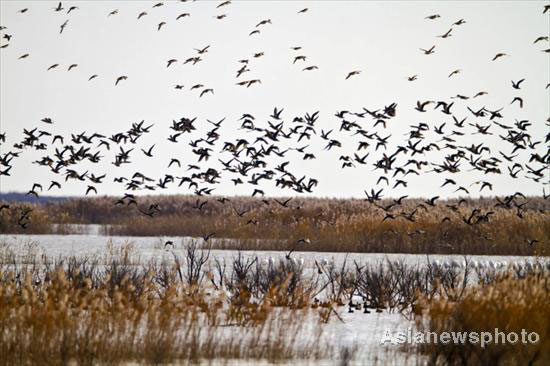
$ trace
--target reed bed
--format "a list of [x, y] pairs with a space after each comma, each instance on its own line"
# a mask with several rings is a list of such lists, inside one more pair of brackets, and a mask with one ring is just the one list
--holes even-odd
[[[419, 353], [428, 356], [428, 364], [439, 365], [550, 365], [550, 281], [550, 275], [539, 273], [532, 273], [519, 279], [512, 270], [499, 275], [489, 284], [467, 288], [459, 299], [452, 300], [447, 297], [422, 299], [417, 323], [421, 329], [437, 333], [454, 331], [480, 334], [485, 331], [491, 334], [492, 341], [483, 347], [478, 343], [436, 343], [424, 344], [417, 348]], [[536, 337], [529, 338], [525, 337], [526, 343], [522, 343], [522, 330], [527, 335], [534, 332], [538, 335], [538, 342], [532, 343], [529, 339], [534, 341]], [[508, 341], [504, 336], [512, 332], [519, 336], [515, 342]], [[504, 334], [495, 336], [495, 329]]]
[[[367, 317], [370, 310], [398, 312], [410, 319], [417, 314], [427, 314], [431, 326], [468, 327], [458, 323], [463, 318], [451, 312], [452, 306], [474, 306], [477, 301], [487, 301], [485, 307], [478, 306], [479, 311], [491, 311], [490, 304], [497, 296], [494, 288], [501, 284], [550, 278], [550, 263], [541, 259], [515, 267], [486, 268], [465, 259], [462, 265], [427, 260], [425, 264], [408, 265], [400, 261], [388, 261], [372, 264], [344, 261], [339, 264], [332, 262], [321, 263], [313, 270], [294, 258], [266, 261], [238, 253], [232, 258], [220, 260], [196, 242], [188, 243], [182, 256], [171, 253], [171, 259], [143, 261], [132, 243], [120, 246], [108, 245], [104, 252], [95, 256], [51, 258], [41, 253], [38, 246], [29, 241], [24, 248], [15, 248], [4, 241], [0, 248], [0, 365], [62, 365], [191, 364], [208, 363], [223, 364], [232, 360], [249, 360], [284, 363], [314, 364], [320, 360], [340, 357], [347, 362], [354, 359], [358, 347], [336, 350], [323, 330], [326, 323], [339, 320], [341, 311], [362, 311]], [[437, 323], [447, 315], [458, 324]], [[531, 292], [524, 295], [522, 304], [530, 304]], [[537, 321], [548, 320], [542, 315], [536, 317]], [[443, 310], [430, 311], [440, 305]]]
[[[230, 297], [201, 282], [192, 283], [193, 276], [185, 277], [182, 266], [150, 263], [145, 267], [134, 266], [128, 255], [99, 258], [60, 258], [54, 261], [42, 257], [38, 258], [31, 255], [26, 264], [9, 263], [14, 257], [4, 258], [0, 273], [0, 365], [126, 365], [130, 363], [148, 365], [171, 364], [197, 364], [215, 361], [219, 365], [231, 360], [262, 360], [270, 362], [286, 362], [297, 359], [304, 363], [329, 357], [332, 348], [322, 340], [322, 327], [308, 324], [308, 319], [314, 315], [308, 306], [292, 306], [291, 311], [275, 306], [278, 289], [270, 288], [261, 299], [244, 296], [244, 290]], [[108, 265], [99, 265], [106, 259], [110, 260]], [[296, 294], [301, 290], [294, 288]]]
[[[25, 230], [17, 224], [18, 212], [26, 208], [15, 205], [0, 213], [0, 231], [7, 233], [65, 233], [70, 231], [70, 224], [105, 224], [104, 234], [132, 236], [184, 236], [199, 237], [214, 233], [218, 249], [265, 250], [295, 250], [299, 239], [308, 239], [311, 244], [299, 246], [299, 250], [331, 252], [366, 252], [495, 255], [548, 255], [550, 248], [550, 202], [540, 197], [530, 197], [517, 201], [521, 208], [494, 207], [497, 202], [494, 198], [469, 199], [459, 205], [457, 200], [438, 201], [433, 208], [420, 199], [404, 200], [401, 207], [389, 210], [397, 218], [383, 221], [386, 212], [368, 201], [353, 199], [294, 198], [284, 207], [274, 200], [245, 197], [232, 197], [223, 204], [218, 201], [219, 197], [198, 198], [194, 196], [144, 196], [137, 198], [137, 204], [128, 206], [128, 200], [122, 205], [115, 205], [116, 198], [106, 197], [73, 200], [36, 206], [24, 206], [32, 209], [32, 222]], [[144, 215], [138, 210], [147, 211], [151, 204], [158, 204], [159, 210], [152, 218]], [[476, 208], [480, 210], [471, 221], [476, 223], [468, 226], [465, 222]], [[393, 200], [382, 200], [376, 204], [383, 207], [391, 204]], [[197, 209], [197, 199], [208, 202], [201, 209]], [[410, 221], [402, 213], [409, 214], [417, 210]], [[536, 245], [528, 245], [527, 240], [538, 239]]]

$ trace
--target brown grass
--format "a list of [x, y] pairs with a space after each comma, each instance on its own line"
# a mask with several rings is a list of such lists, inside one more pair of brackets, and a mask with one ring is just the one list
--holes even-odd
[[[204, 361], [222, 365], [229, 360], [251, 360], [283, 363], [312, 362], [335, 356], [337, 352], [324, 337], [323, 328], [351, 300], [369, 308], [399, 311], [404, 315], [425, 314], [418, 323], [432, 330], [485, 329], [496, 324], [501, 329], [513, 329], [520, 326], [540, 332], [541, 337], [547, 336], [550, 263], [541, 259], [529, 266], [510, 268], [510, 272], [475, 267], [469, 262], [464, 269], [432, 264], [407, 265], [399, 261], [364, 264], [353, 262], [320, 264], [319, 271], [308, 271], [298, 262], [284, 260], [268, 263], [238, 254], [228, 261], [210, 258], [210, 252], [192, 243], [188, 244], [182, 258], [174, 254], [171, 261], [142, 261], [133, 245], [108, 245], [104, 253], [96, 256], [51, 258], [39, 253], [39, 247], [31, 242], [16, 250], [6, 242], [1, 242], [0, 250], [0, 365], [123, 365], [133, 363], [150, 365], [163, 364], [197, 364]], [[451, 362], [460, 350], [435, 347], [420, 350], [435, 360], [442, 355], [449, 355]], [[342, 360], [352, 359], [359, 348], [353, 347], [352, 353], [341, 356]], [[465, 354], [476, 363], [475, 348]]]
[[149, 365], [169, 364], [195, 364], [209, 360], [221, 365], [228, 360], [265, 360], [272, 362], [295, 360], [315, 360], [328, 357], [331, 347], [321, 341], [321, 327], [312, 333], [303, 333], [306, 321], [313, 311], [307, 306], [282, 309], [272, 305], [279, 290], [273, 288], [260, 300], [242, 296], [230, 299], [206, 286], [195, 287], [178, 280], [181, 268], [164, 266], [154, 273], [149, 265], [147, 272], [129, 264], [130, 257], [111, 257], [111, 263], [103, 270], [90, 259], [63, 258], [63, 263], [53, 266], [47, 262], [30, 262], [26, 265], [14, 264], [0, 266], [0, 365], [124, 365], [130, 362]]
[[[233, 240], [218, 240], [214, 245], [222, 249], [279, 250], [297, 249], [297, 239], [309, 238], [312, 244], [299, 246], [299, 250], [339, 252], [434, 253], [445, 254], [512, 255], [547, 255], [550, 247], [550, 201], [535, 197], [517, 198], [515, 204], [528, 203], [520, 208], [510, 209], [495, 207], [496, 200], [487, 198], [468, 201], [455, 212], [446, 205], [456, 204], [457, 200], [439, 201], [434, 209], [418, 199], [403, 200], [403, 206], [390, 210], [398, 219], [382, 221], [385, 214], [383, 210], [366, 201], [354, 199], [348, 200], [307, 198], [294, 198], [285, 209], [275, 201], [244, 197], [234, 197], [224, 204], [217, 201], [217, 197], [207, 197], [208, 203], [200, 210], [195, 208], [197, 196], [145, 196], [138, 198], [138, 206], [146, 212], [152, 203], [158, 203], [161, 211], [152, 218], [142, 215], [135, 206], [114, 206], [116, 199], [108, 197], [72, 200], [58, 204], [33, 206], [32, 221], [26, 230], [17, 225], [18, 206], [0, 213], [0, 230], [7, 233], [63, 233], [71, 230], [66, 223], [110, 224], [103, 229], [109, 235], [150, 236], [189, 236], [198, 237], [213, 233], [215, 237]], [[487, 221], [481, 220], [475, 225], [466, 225], [463, 220], [471, 215], [473, 208], [481, 208], [481, 213], [474, 216], [474, 221], [491, 210], [495, 213]], [[403, 212], [410, 213], [417, 208], [413, 222], [399, 215]], [[527, 245], [526, 239], [536, 239], [540, 242], [533, 246]], [[390, 204], [392, 200], [384, 200], [377, 203], [382, 206]], [[236, 212], [248, 211], [241, 218]], [[62, 223], [53, 229], [51, 223]], [[422, 204], [430, 210], [424, 210], [419, 204]], [[441, 222], [447, 216], [451, 221]]]
[[[438, 333], [446, 331], [463, 332], [490, 332], [494, 338], [495, 329], [505, 333], [514, 332], [519, 335], [520, 342], [514, 344], [507, 342], [503, 344], [501, 338], [498, 345], [494, 341], [482, 348], [479, 343], [452, 344], [433, 343], [419, 348], [420, 353], [429, 356], [429, 364], [448, 365], [550, 365], [550, 302], [550, 278], [548, 272], [535, 274], [519, 279], [512, 273], [501, 275], [490, 284], [483, 287], [469, 287], [458, 301], [452, 301], [447, 297], [426, 300], [419, 308], [424, 308], [418, 322], [421, 328]], [[540, 338], [539, 342], [534, 344], [521, 344], [521, 333], [524, 328], [527, 333], [536, 332]]]

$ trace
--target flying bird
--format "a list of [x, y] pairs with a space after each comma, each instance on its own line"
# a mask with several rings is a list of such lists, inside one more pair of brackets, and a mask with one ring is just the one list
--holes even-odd
[[522, 107], [523, 109], [523, 99], [519, 97], [515, 97], [510, 104], [512, 104], [516, 101], [518, 101], [521, 109]]
[[350, 72], [349, 72], [346, 77], [345, 80], [349, 79], [352, 76], [360, 74], [362, 72], [359, 70], [355, 70]]
[[63, 24], [61, 24], [60, 29], [60, 33], [61, 35], [63, 31], [67, 25], [69, 21], [70, 20], [66, 20]]
[[462, 71], [459, 69], [457, 69], [453, 71], [448, 75], [449, 78], [460, 73]]
[[206, 89], [205, 89], [201, 92], [199, 97], [201, 97], [206, 94], [210, 92], [210, 93], [214, 94], [214, 90], [210, 88]]
[[271, 19], [265, 19], [267, 20], [263, 20], [256, 25], [256, 28], [263, 25], [268, 24], [272, 24], [271, 21]]
[[205, 47], [201, 49], [195, 49], [197, 48], [193, 49], [196, 50], [198, 54], [203, 54], [207, 52], [210, 47], [210, 45], [209, 45], [205, 46]]
[[499, 58], [506, 56], [508, 56], [508, 54], [504, 53], [497, 53], [492, 60], [493, 61], [497, 60]]
[[450, 28], [447, 32], [442, 35], [436, 36], [440, 38], [444, 38], [444, 39], [449, 37], [452, 36], [451, 33], [453, 29], [454, 28]]
[[128, 78], [127, 76], [120, 76], [116, 79], [115, 86], [118, 85], [119, 82], [125, 80], [129, 79]]
[[516, 82], [512, 81], [510, 82], [512, 82], [512, 86], [514, 89], [518, 89], [519, 91], [520, 87], [520, 84], [526, 79], [522, 79]]
[[309, 71], [318, 69], [318, 67], [314, 65], [313, 66], [309, 66], [304, 68], [302, 71]]
[[427, 49], [420, 48], [420, 50], [424, 52], [425, 55], [429, 55], [435, 53], [434, 48], [435, 50], [435, 45], [433, 45], [430, 49], [426, 50]]

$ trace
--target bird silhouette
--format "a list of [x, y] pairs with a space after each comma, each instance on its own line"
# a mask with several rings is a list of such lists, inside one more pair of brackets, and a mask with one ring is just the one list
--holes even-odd
[[429, 55], [435, 53], [434, 48], [435, 50], [435, 45], [432, 46], [432, 47], [426, 50], [427, 49], [420, 48], [420, 50], [424, 52], [425, 55]]
[[505, 53], [497, 53], [492, 60], [493, 61], [497, 60], [497, 59], [505, 56], [509, 56]]
[[120, 76], [116, 79], [115, 84], [115, 86], [119, 84], [118, 83], [124, 80], [126, 80], [129, 78], [126, 76]]
[[512, 80], [511, 83], [512, 81], [512, 86], [514, 89], [518, 89], [519, 90], [520, 88], [520, 84], [526, 79], [520, 79], [519, 81], [515, 82]]
[[346, 77], [345, 80], [349, 79], [352, 76], [360, 74], [362, 72], [359, 70], [355, 70], [350, 72], [349, 72]]

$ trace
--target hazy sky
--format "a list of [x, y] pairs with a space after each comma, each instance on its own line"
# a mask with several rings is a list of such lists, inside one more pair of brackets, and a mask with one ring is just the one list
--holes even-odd
[[[167, 173], [182, 177], [186, 169], [167, 168], [171, 156], [179, 158], [184, 166], [198, 163], [187, 142], [202, 137], [212, 126], [205, 121], [226, 118], [212, 158], [203, 167], [222, 168], [217, 159], [229, 160], [229, 154], [219, 154], [224, 142], [251, 135], [239, 128], [242, 113], [254, 114], [258, 125], [266, 128], [274, 107], [284, 108], [285, 129], [292, 126], [292, 118], [320, 110], [316, 136], [287, 146], [308, 146], [318, 159], [303, 161], [300, 153], [292, 151], [284, 158], [268, 159], [272, 170], [280, 161], [291, 160], [288, 169], [298, 176], [306, 175], [320, 180], [315, 196], [364, 197], [363, 190], [374, 188], [381, 171], [373, 171], [373, 164], [384, 152], [369, 146], [368, 164], [341, 170], [340, 155], [352, 155], [360, 138], [338, 130], [341, 122], [333, 115], [340, 110], [377, 109], [396, 101], [398, 114], [386, 127], [373, 128], [373, 119], [347, 118], [384, 137], [391, 134], [388, 152], [406, 143], [409, 126], [423, 122], [432, 127], [446, 122], [447, 133], [454, 129], [452, 118], [439, 111], [415, 112], [416, 100], [450, 100], [455, 94], [472, 95], [485, 90], [488, 95], [465, 101], [455, 100], [452, 112], [458, 119], [468, 117], [467, 123], [489, 124], [488, 118], [477, 120], [465, 107], [495, 109], [503, 107], [501, 123], [512, 125], [517, 120], [528, 119], [532, 124], [528, 131], [540, 143], [535, 151], [544, 156], [549, 110], [550, 55], [540, 51], [550, 47], [546, 40], [533, 45], [535, 38], [550, 34], [550, 12], [541, 14], [546, 1], [350, 1], [234, 1], [229, 5], [216, 9], [221, 1], [165, 2], [161, 7], [153, 8], [154, 1], [81, 1], [63, 2], [64, 11], [54, 12], [57, 2], [39, 1], [0, 1], [2, 34], [13, 35], [8, 47], [0, 50], [0, 131], [7, 133], [7, 143], [0, 147], [2, 155], [23, 138], [22, 130], [36, 128], [67, 136], [85, 131], [108, 135], [129, 130], [132, 122], [154, 123], [151, 133], [143, 136], [131, 157], [132, 165], [116, 168], [111, 163], [118, 148], [101, 154], [106, 157], [98, 164], [83, 165], [76, 170], [108, 175], [105, 183], [97, 187], [100, 194], [122, 194], [123, 187], [112, 182], [113, 176], [130, 175], [137, 170], [157, 179]], [[543, 185], [523, 177], [514, 180], [505, 173], [498, 176], [469, 172], [468, 162], [462, 162], [462, 171], [454, 175], [426, 173], [419, 177], [407, 176], [410, 185], [392, 190], [381, 183], [385, 196], [453, 196], [454, 187], [439, 188], [446, 176], [467, 187], [479, 179], [493, 182], [494, 189], [483, 194], [506, 194], [520, 190], [529, 194], [541, 194]], [[15, 162], [10, 177], [0, 177], [0, 191], [28, 191], [36, 181], [48, 186], [51, 179], [64, 180], [32, 162], [51, 151], [25, 151]], [[465, 136], [457, 136], [457, 145], [466, 146], [483, 142], [491, 148], [491, 155], [501, 158], [498, 151], [511, 154], [511, 145], [500, 140], [505, 131], [492, 125], [493, 136], [472, 135], [476, 128], [468, 126]], [[181, 117], [198, 117], [193, 135], [183, 135], [178, 144], [168, 143], [169, 126]], [[234, 186], [227, 171], [213, 193], [249, 195], [255, 187], [248, 185]], [[318, 137], [321, 130], [335, 129], [331, 137], [341, 140], [344, 148], [322, 151], [326, 143]], [[47, 194], [82, 195], [88, 183], [68, 182], [61, 190], [52, 190]], [[275, 182], [264, 181], [261, 188], [269, 195], [291, 195], [295, 192], [275, 188]], [[208, 44], [210, 48], [197, 65], [182, 63]], [[449, 150], [414, 157], [440, 163]], [[215, 91], [200, 98], [190, 87], [200, 83]], [[236, 80], [240, 59], [250, 59], [249, 71]], [[238, 80], [261, 79], [261, 84], [248, 88], [235, 85]], [[454, 27], [450, 38], [437, 38], [463, 17], [467, 23]], [[158, 193], [192, 193], [175, 185]], [[155, 144], [154, 158], [148, 158], [139, 150]], [[521, 164], [528, 163], [530, 151], [522, 151], [517, 159]], [[418, 49], [436, 45], [434, 54], [426, 56]], [[524, 107], [509, 104], [515, 96], [523, 97]], [[511, 81], [524, 78], [520, 91], [512, 88]], [[425, 141], [437, 141], [441, 138], [430, 130]], [[54, 119], [53, 126], [39, 122], [45, 116]], [[115, 88], [115, 79], [120, 75], [129, 76]], [[360, 74], [344, 80], [351, 70], [362, 70]], [[307, 55], [306, 61], [293, 62], [296, 55]], [[320, 69], [303, 72], [304, 66], [316, 65]], [[510, 56], [490, 61], [500, 51]], [[433, 21], [424, 18], [433, 13], [442, 15]], [[63, 34], [59, 34], [60, 24], [69, 20]], [[263, 19], [271, 19], [271, 23], [255, 28]], [[187, 12], [192, 15], [176, 21], [177, 15]], [[407, 82], [407, 76], [418, 74], [417, 81]], [[471, 187], [472, 196], [478, 196], [479, 187]], [[46, 71], [50, 64], [61, 64], [57, 69]], [[252, 54], [264, 51], [265, 56], [255, 59]], [[447, 77], [454, 69], [462, 69], [458, 75]], [[174, 90], [175, 84], [184, 84], [184, 90]], [[253, 29], [260, 29], [262, 33], [248, 36]], [[179, 61], [167, 68], [169, 58]], [[304, 47], [299, 51], [291, 50], [292, 45]], [[66, 14], [72, 4], [79, 8]], [[67, 72], [69, 64], [79, 65]], [[307, 6], [306, 14], [296, 13]], [[167, 22], [158, 32], [159, 22]], [[29, 58], [17, 59], [28, 52]], [[119, 14], [108, 16], [116, 8]], [[99, 78], [87, 81], [95, 73]], [[136, 19], [143, 10], [147, 15]], [[215, 16], [228, 15], [220, 21]]]

